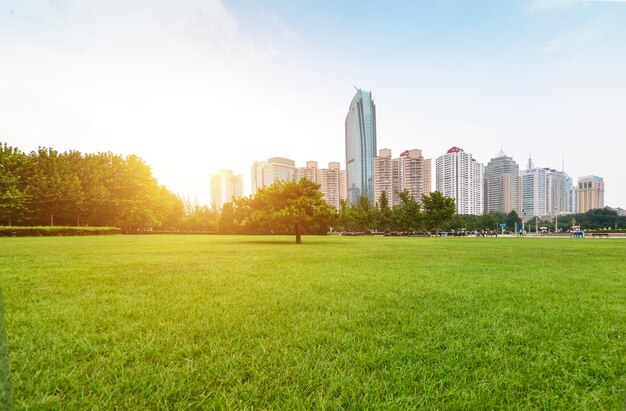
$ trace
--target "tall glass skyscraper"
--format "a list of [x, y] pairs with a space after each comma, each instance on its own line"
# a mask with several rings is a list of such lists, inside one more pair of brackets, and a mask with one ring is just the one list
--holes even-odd
[[345, 134], [348, 201], [353, 204], [357, 203], [358, 199], [364, 195], [368, 197], [371, 204], [375, 205], [374, 190], [374, 158], [377, 152], [376, 143], [376, 118], [375, 105], [372, 99], [371, 92], [358, 89], [350, 105], [345, 122]]

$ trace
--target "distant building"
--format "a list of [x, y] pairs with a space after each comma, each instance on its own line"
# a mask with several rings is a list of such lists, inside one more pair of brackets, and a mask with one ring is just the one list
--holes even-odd
[[576, 185], [574, 185], [572, 177], [567, 177], [566, 184], [566, 209], [567, 213], [577, 213], [578, 207], [578, 193]]
[[340, 200], [344, 200], [347, 201], [348, 199], [348, 187], [347, 170], [340, 170], [339, 176], [340, 180]]
[[547, 169], [535, 167], [534, 166], [530, 157], [525, 170], [520, 171], [520, 175], [522, 191], [521, 198], [521, 207], [526, 218], [534, 217], [542, 217], [547, 215], [546, 180], [546, 175]]
[[340, 174], [341, 176], [340, 164], [337, 162], [330, 162], [327, 169], [319, 169], [317, 173], [317, 181], [320, 185], [320, 191], [324, 194], [324, 198], [329, 204], [337, 209], [340, 209], [341, 189], [341, 181]]
[[548, 216], [552, 216], [556, 214], [568, 213], [568, 184], [571, 184], [571, 179], [565, 172], [552, 169], [546, 168], [546, 211]]
[[362, 195], [368, 197], [372, 206], [375, 202], [374, 193], [374, 157], [377, 150], [376, 145], [376, 112], [375, 105], [372, 99], [371, 92], [358, 89], [350, 104], [345, 123], [346, 168], [347, 174], [347, 196], [350, 203], [355, 204]]
[[383, 192], [385, 192], [389, 200], [389, 205], [392, 206], [392, 197], [397, 189], [398, 188], [393, 186], [393, 163], [391, 151], [392, 150], [384, 148], [379, 150], [379, 155], [374, 158], [374, 194], [375, 202], [379, 202]]
[[264, 186], [263, 181], [263, 168], [267, 162], [264, 161], [255, 161], [251, 168], [251, 189], [252, 195], [256, 194], [257, 190]]
[[590, 210], [604, 207], [604, 180], [600, 177], [591, 175], [593, 176], [588, 176], [580, 177], [578, 181], [578, 213], [584, 213]]
[[454, 199], [457, 207], [457, 213], [461, 214], [482, 215], [484, 210], [484, 185], [483, 181], [484, 173], [484, 168], [483, 164], [477, 162], [470, 153], [465, 153], [462, 148], [452, 147], [442, 156], [436, 158], [436, 190], [442, 193], [443, 195]]
[[318, 179], [318, 162], [316, 161], [307, 161], [306, 163], [306, 167], [301, 167], [299, 170], [300, 174], [300, 178], [306, 178], [313, 182], [319, 182]]
[[252, 194], [254, 195], [257, 191], [260, 188], [271, 185], [278, 181], [298, 180], [300, 176], [299, 168], [295, 167], [295, 162], [289, 159], [278, 157], [274, 157], [264, 161], [255, 161], [251, 167], [252, 179]]
[[406, 189], [414, 199], [415, 198], [419, 202], [422, 194], [427, 194], [431, 192], [431, 176], [432, 172], [430, 159], [424, 159], [420, 149], [406, 150], [401, 153], [399, 158], [392, 159], [391, 150], [387, 149], [381, 149], [378, 156], [374, 159], [374, 190], [376, 202], [378, 202], [383, 192], [386, 192], [391, 207], [400, 204], [400, 198], [398, 194]]
[[223, 169], [217, 174], [210, 175], [211, 189], [211, 203], [220, 210], [226, 202], [231, 202], [235, 198], [243, 196], [243, 175], [234, 175], [232, 170], [227, 170]]
[[485, 213], [495, 212], [507, 214], [514, 210], [520, 217], [522, 214], [519, 204], [519, 166], [512, 158], [507, 156], [501, 151], [498, 156], [491, 159], [485, 168], [484, 177], [484, 209]]

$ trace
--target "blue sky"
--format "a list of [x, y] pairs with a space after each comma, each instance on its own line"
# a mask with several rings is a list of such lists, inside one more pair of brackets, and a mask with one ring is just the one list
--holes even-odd
[[28, 151], [40, 145], [91, 152], [103, 150], [140, 155], [150, 163], [159, 181], [181, 194], [208, 202], [208, 174], [227, 167], [243, 174], [248, 187], [251, 161], [286, 155], [302, 165], [308, 160], [345, 162], [343, 121], [356, 86], [373, 91], [378, 113], [378, 148], [391, 148], [395, 155], [408, 148], [421, 148], [426, 157], [436, 158], [453, 145], [463, 148], [485, 165], [501, 148], [523, 166], [531, 154], [536, 165], [560, 169], [564, 160], [566, 171], [575, 178], [592, 173], [606, 178], [606, 204], [626, 208], [626, 186], [620, 158], [626, 147], [626, 1], [583, 1], [557, 0], [441, 2], [323, 1], [116, 0], [97, 2], [85, 0], [0, 0], [0, 89], [0, 140]]

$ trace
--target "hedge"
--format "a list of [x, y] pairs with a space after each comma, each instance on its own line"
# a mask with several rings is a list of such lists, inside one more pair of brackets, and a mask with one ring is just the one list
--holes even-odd
[[0, 236], [70, 236], [93, 235], [100, 235], [121, 234], [121, 229], [116, 227], [96, 227], [64, 226], [0, 226]]

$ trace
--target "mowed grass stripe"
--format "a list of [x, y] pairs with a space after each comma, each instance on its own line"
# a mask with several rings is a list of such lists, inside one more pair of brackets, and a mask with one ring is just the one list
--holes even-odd
[[626, 305], [625, 240], [436, 238], [304, 237], [304, 244], [295, 246], [291, 237], [195, 236], [113, 236], [107, 237], [0, 239], [0, 269], [11, 360], [15, 404], [19, 408], [287, 408], [470, 407], [621, 408], [625, 395], [626, 377], [625, 321]]

